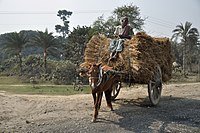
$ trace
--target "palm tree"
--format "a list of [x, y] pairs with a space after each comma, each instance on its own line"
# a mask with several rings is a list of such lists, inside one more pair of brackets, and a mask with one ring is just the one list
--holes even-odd
[[44, 57], [43, 55], [45, 74], [47, 71], [47, 55], [50, 54], [52, 55], [56, 53], [57, 51], [58, 53], [58, 49], [59, 45], [58, 40], [54, 37], [52, 32], [49, 33], [47, 29], [46, 28], [45, 32], [39, 31], [37, 33], [31, 40], [31, 44], [34, 45], [35, 45], [42, 48], [43, 49], [43, 53]]
[[22, 73], [22, 51], [25, 46], [28, 42], [28, 39], [25, 33], [23, 32], [18, 32], [20, 33], [14, 32], [10, 33], [8, 33], [6, 34], [4, 39], [3, 40], [3, 50], [10, 55], [16, 55], [18, 57], [19, 61], [20, 73]]
[[[180, 39], [183, 46], [182, 51], [183, 57], [183, 61], [182, 66], [183, 64], [183, 71], [185, 75], [186, 65], [186, 60], [187, 48], [188, 46], [189, 53], [191, 53], [192, 47], [197, 43], [193, 43], [195, 42], [190, 40], [198, 40], [199, 33], [197, 29], [198, 28], [192, 28], [192, 23], [188, 22], [186, 22], [184, 26], [181, 22], [181, 24], [176, 26], [176, 30], [175, 28], [173, 31], [174, 34], [173, 34], [172, 38], [176, 38], [175, 37]], [[189, 56], [192, 56], [190, 54], [189, 54]], [[188, 57], [190, 58], [192, 57], [190, 57]]]

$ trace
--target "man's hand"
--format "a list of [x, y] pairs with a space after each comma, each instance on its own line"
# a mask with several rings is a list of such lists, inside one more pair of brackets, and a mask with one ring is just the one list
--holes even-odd
[[120, 38], [119, 35], [114, 34], [114, 36], [113, 34], [114, 38], [119, 39]]

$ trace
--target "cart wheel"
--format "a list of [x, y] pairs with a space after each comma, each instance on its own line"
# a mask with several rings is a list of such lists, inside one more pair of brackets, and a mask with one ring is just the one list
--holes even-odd
[[159, 102], [161, 97], [162, 85], [162, 74], [161, 70], [159, 66], [156, 66], [154, 74], [152, 80], [149, 81], [148, 88], [148, 92], [150, 101], [152, 105], [157, 105]]
[[121, 82], [118, 82], [118, 81], [114, 83], [112, 87], [111, 100], [114, 100], [118, 95], [120, 91], [121, 87]]

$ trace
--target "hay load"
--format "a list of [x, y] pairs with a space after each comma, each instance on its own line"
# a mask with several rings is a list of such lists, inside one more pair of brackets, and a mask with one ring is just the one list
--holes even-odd
[[172, 63], [171, 44], [168, 38], [154, 38], [142, 32], [140, 32], [133, 36], [131, 40], [126, 40], [124, 43], [124, 47], [122, 53], [121, 51], [122, 59], [118, 58], [114, 61], [109, 61], [110, 55], [109, 46], [111, 39], [108, 38], [103, 35], [97, 35], [92, 37], [90, 41], [89, 41], [85, 50], [84, 60], [85, 62], [81, 64], [81, 67], [88, 67], [88, 64], [93, 63], [97, 63], [102, 62], [102, 65], [107, 65], [112, 66], [114, 70], [123, 72], [126, 74], [123, 76], [131, 75], [132, 82], [133, 81], [139, 83], [148, 83], [149, 81], [152, 77], [154, 73], [155, 69], [156, 66], [159, 65], [161, 69], [164, 82], [169, 80], [171, 77], [172, 67]]

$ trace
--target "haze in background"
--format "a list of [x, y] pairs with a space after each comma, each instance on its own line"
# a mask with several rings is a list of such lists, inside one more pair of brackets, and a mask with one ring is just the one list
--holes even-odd
[[171, 37], [173, 28], [175, 30], [175, 26], [181, 23], [185, 23], [187, 21], [191, 22], [193, 27], [197, 28], [200, 32], [200, 19], [199, 15], [200, 11], [200, 0], [137, 0], [100, 0], [0, 0], [0, 34], [16, 31], [18, 32], [21, 30], [39, 30], [44, 31], [46, 27], [50, 31], [55, 33], [55, 28], [54, 30], [56, 24], [62, 24], [62, 22], [57, 15], [58, 10], [64, 10], [72, 11], [73, 13], [69, 20], [70, 22], [70, 29], [72, 32], [73, 28], [78, 26], [76, 25], [85, 26], [83, 25], [90, 26], [99, 16], [104, 15], [106, 19], [107, 17], [112, 15], [112, 11], [116, 8], [125, 5], [131, 4], [138, 6], [141, 12], [141, 16], [148, 19], [145, 21], [144, 30], [149, 34], [155, 36], [162, 36]]

